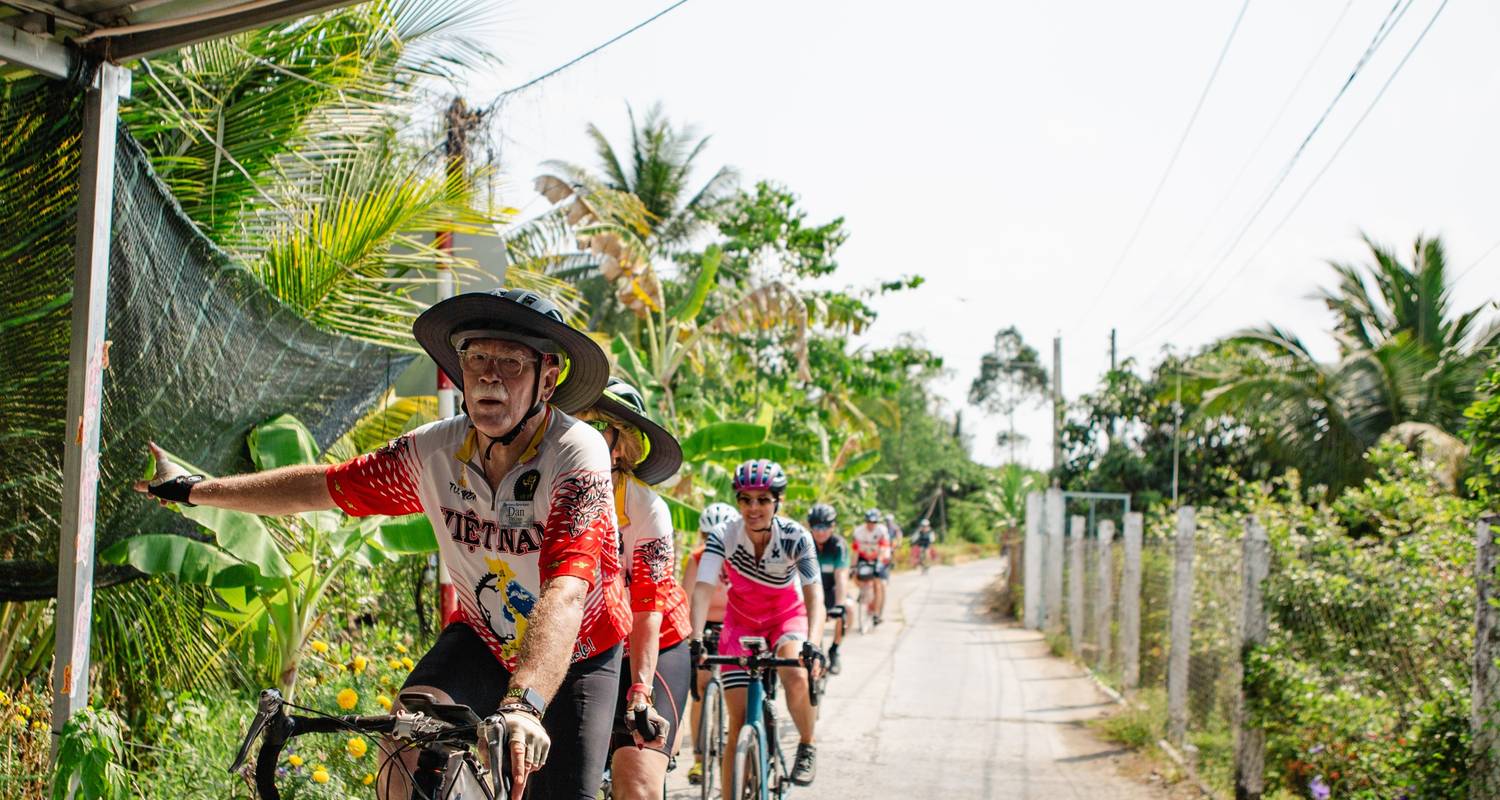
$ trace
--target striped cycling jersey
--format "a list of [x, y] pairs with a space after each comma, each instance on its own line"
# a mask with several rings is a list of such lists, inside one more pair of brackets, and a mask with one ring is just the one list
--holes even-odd
[[729, 586], [726, 620], [735, 620], [750, 626], [772, 625], [806, 612], [800, 587], [821, 584], [820, 571], [815, 544], [809, 532], [794, 521], [774, 516], [769, 540], [758, 558], [741, 519], [734, 521], [708, 535], [696, 578], [701, 583], [717, 583], [722, 572], [728, 576]]

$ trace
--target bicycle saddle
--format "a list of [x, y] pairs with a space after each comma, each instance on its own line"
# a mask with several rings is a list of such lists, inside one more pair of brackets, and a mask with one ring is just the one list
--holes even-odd
[[440, 703], [431, 693], [411, 690], [399, 692], [398, 698], [407, 711], [421, 713], [456, 726], [478, 726], [482, 721], [469, 706], [460, 704]]

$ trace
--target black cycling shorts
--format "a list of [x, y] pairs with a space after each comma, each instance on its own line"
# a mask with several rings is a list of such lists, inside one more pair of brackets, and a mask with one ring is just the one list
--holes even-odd
[[861, 581], [871, 580], [877, 578], [888, 581], [890, 577], [890, 565], [861, 559], [856, 565], [855, 573], [856, 578]]
[[[552, 741], [546, 765], [528, 783], [530, 797], [596, 799], [609, 753], [608, 746], [620, 671], [621, 647], [617, 645], [599, 654], [571, 665], [558, 692], [549, 703], [542, 723]], [[470, 706], [481, 719], [497, 711], [511, 676], [474, 631], [462, 622], [447, 625], [432, 648], [420, 659], [402, 687], [430, 686], [446, 692], [457, 703]]]
[[[671, 757], [671, 747], [682, 719], [682, 714], [690, 688], [689, 683], [693, 672], [689, 643], [685, 640], [659, 652], [652, 690], [654, 709], [670, 725], [666, 738], [667, 748], [650, 748]], [[635, 746], [634, 738], [626, 729], [624, 723], [626, 696], [630, 686], [634, 683], [634, 675], [629, 665], [629, 660], [627, 656], [622, 661], [616, 707], [615, 726], [610, 751]]]

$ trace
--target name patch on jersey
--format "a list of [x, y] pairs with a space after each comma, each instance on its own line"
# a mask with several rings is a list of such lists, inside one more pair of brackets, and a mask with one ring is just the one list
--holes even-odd
[[[524, 555], [541, 550], [541, 535], [534, 525], [516, 526], [503, 525], [493, 520], [482, 519], [473, 510], [463, 511], [442, 507], [445, 525], [453, 541], [467, 547], [471, 553], [481, 549], [491, 552]], [[525, 516], [530, 517], [529, 504]]]
[[513, 495], [517, 501], [533, 501], [541, 477], [539, 471], [532, 469], [519, 476], [515, 484]]

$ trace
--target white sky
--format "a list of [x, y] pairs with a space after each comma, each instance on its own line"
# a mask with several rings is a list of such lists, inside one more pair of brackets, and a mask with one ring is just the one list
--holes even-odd
[[[1255, 259], [1249, 261], [1346, 135], [1443, 0], [1415, 0], [1335, 110], [1277, 195], [1226, 260], [1221, 255], [1346, 77], [1391, 7], [1387, 0], [1253, 0], [1172, 175], [1117, 275], [1106, 284], [1161, 177], [1241, 5], [1240, 0], [1152, 2], [854, 2], [850, 0], [692, 0], [671, 14], [504, 105], [502, 166], [513, 179], [509, 203], [538, 209], [529, 184], [546, 158], [594, 163], [584, 126], [595, 121], [623, 148], [626, 102], [641, 111], [660, 99], [672, 117], [713, 135], [704, 170], [734, 164], [749, 183], [767, 177], [797, 191], [815, 223], [843, 214], [851, 239], [841, 252], [839, 283], [862, 286], [918, 272], [929, 280], [921, 289], [875, 301], [881, 317], [865, 340], [879, 345], [916, 330], [952, 370], [941, 388], [957, 408], [996, 330], [1014, 323], [1050, 365], [1052, 336], [1063, 335], [1063, 386], [1069, 397], [1093, 389], [1108, 364], [1108, 330], [1118, 328], [1122, 354], [1152, 357], [1165, 345], [1192, 348], [1244, 326], [1275, 320], [1331, 354], [1326, 312], [1307, 295], [1332, 279], [1325, 261], [1362, 259], [1361, 230], [1404, 251], [1419, 233], [1443, 235], [1454, 273], [1467, 269], [1500, 240], [1500, 49], [1500, 6], [1478, 0], [1456, 0], [1449, 5], [1366, 121], [1299, 208]], [[464, 90], [480, 103], [577, 55], [663, 8], [667, 0], [507, 0], [491, 39], [505, 65], [497, 74], [475, 75]], [[1499, 249], [1458, 282], [1453, 302], [1465, 309], [1500, 296]], [[1019, 418], [1018, 427], [1033, 438], [1024, 459], [1043, 468], [1050, 463], [1050, 414], [1038, 409]], [[978, 459], [995, 464], [1003, 455], [990, 444], [1004, 422], [965, 411]], [[1331, 29], [1329, 43], [1256, 158], [1247, 161]], [[1171, 301], [1220, 265], [1185, 313]]]

